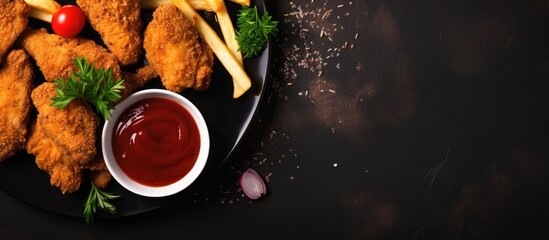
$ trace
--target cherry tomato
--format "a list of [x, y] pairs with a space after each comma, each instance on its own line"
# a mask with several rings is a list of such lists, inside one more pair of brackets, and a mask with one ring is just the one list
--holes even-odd
[[53, 16], [52, 21], [52, 27], [54, 32], [61, 37], [70, 38], [74, 37], [79, 34], [82, 30], [84, 26], [86, 21], [84, 13], [78, 6], [70, 5], [65, 5], [60, 8]]

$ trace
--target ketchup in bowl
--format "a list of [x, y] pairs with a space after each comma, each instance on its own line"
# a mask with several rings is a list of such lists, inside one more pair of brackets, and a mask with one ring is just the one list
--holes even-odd
[[125, 110], [116, 122], [112, 142], [114, 156], [122, 171], [130, 178], [144, 185], [156, 187], [168, 185], [177, 181], [186, 175], [196, 162], [200, 148], [200, 137], [197, 125], [189, 112], [176, 102], [162, 98], [148, 98], [135, 103]]
[[182, 95], [163, 89], [148, 89], [139, 91], [129, 96], [115, 106], [110, 120], [105, 121], [102, 134], [102, 151], [105, 162], [109, 171], [117, 182], [126, 189], [136, 194], [149, 197], [162, 197], [178, 193], [192, 184], [201, 174], [206, 164], [209, 155], [210, 143], [209, 131], [204, 118], [196, 106]]

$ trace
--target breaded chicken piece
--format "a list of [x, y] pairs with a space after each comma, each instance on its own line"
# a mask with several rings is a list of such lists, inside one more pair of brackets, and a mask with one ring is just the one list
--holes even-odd
[[121, 94], [122, 98], [120, 101], [148, 83], [152, 79], [157, 77], [158, 75], [152, 66], [148, 65], [137, 69], [135, 73], [123, 72], [123, 77], [125, 81], [125, 89], [123, 89]]
[[5, 63], [0, 66], [0, 161], [12, 156], [18, 150], [24, 147], [27, 130], [27, 125], [31, 106], [31, 101], [32, 81], [34, 76], [33, 71], [33, 67], [28, 56], [23, 50], [13, 50], [7, 55]]
[[94, 29], [99, 32], [103, 41], [107, 47], [117, 58], [121, 65], [130, 65], [137, 62], [142, 52], [142, 42], [141, 33], [143, 25], [140, 15], [140, 0], [77, 0], [76, 2], [85, 13], [89, 22]]
[[36, 156], [35, 161], [38, 167], [50, 174], [50, 185], [57, 187], [64, 193], [72, 193], [79, 189], [83, 179], [82, 171], [78, 165], [71, 164], [72, 160], [68, 155], [66, 155], [64, 150], [53, 142], [46, 134], [42, 126], [41, 127], [35, 119], [31, 125], [27, 142], [27, 152]]
[[52, 141], [61, 147], [67, 150], [67, 154], [72, 158], [82, 164], [89, 162], [96, 154], [96, 129], [99, 124], [99, 120], [97, 116], [90, 106], [82, 100], [78, 99], [73, 100], [64, 108], [60, 110], [51, 106], [52, 102], [51, 98], [56, 97], [56, 85], [52, 83], [44, 83], [34, 89], [31, 96], [34, 104], [38, 111], [37, 119], [39, 123], [44, 129], [46, 133]]
[[28, 29], [22, 35], [18, 43], [35, 59], [37, 64], [48, 82], [60, 78], [67, 78], [71, 76], [72, 72], [77, 70], [73, 60], [77, 57], [85, 57], [88, 62], [93, 64], [95, 68], [106, 68], [111, 69], [115, 79], [124, 79], [125, 88], [122, 92], [122, 96], [127, 96], [145, 85], [148, 81], [158, 76], [151, 66], [146, 66], [139, 69], [134, 73], [122, 73], [120, 68], [114, 55], [94, 42], [90, 40], [79, 38], [68, 39], [62, 38], [54, 34], [47, 33], [44, 29], [38, 30]]
[[76, 191], [79, 187], [82, 180], [82, 171], [96, 155], [96, 139], [97, 135], [96, 130], [99, 124], [99, 119], [91, 108], [84, 101], [77, 99], [70, 102], [66, 107], [61, 110], [51, 106], [52, 99], [56, 94], [56, 84], [45, 82], [34, 90], [31, 96], [34, 104], [38, 111], [37, 122], [28, 140], [27, 147], [27, 151], [32, 154], [36, 155], [36, 162], [39, 167], [49, 173], [51, 177], [51, 184], [61, 189], [63, 193]]
[[26, 3], [22, 0], [0, 0], [0, 64], [2, 64], [4, 57], [21, 32], [24, 31], [27, 26], [28, 22], [28, 7]]
[[169, 90], [176, 92], [180, 92], [187, 88], [193, 88], [197, 90], [204, 90], [209, 86], [213, 62], [213, 53], [207, 44], [202, 41], [197, 30], [191, 22], [172, 4], [162, 4], [157, 8], [153, 14], [153, 18], [147, 27], [144, 34], [144, 48], [146, 52], [146, 56], [151, 66], [153, 66], [159, 75], [164, 86]]
[[46, 80], [51, 81], [58, 78], [69, 78], [73, 71], [77, 71], [77, 67], [74, 63], [74, 59], [78, 57], [85, 57], [89, 63], [93, 64], [95, 68], [100, 68], [111, 69], [114, 77], [119, 80], [122, 75], [118, 62], [113, 54], [91, 40], [80, 38], [63, 38], [55, 34], [48, 34], [45, 29], [35, 30], [29, 28], [21, 34], [18, 42], [25, 51], [35, 59]]

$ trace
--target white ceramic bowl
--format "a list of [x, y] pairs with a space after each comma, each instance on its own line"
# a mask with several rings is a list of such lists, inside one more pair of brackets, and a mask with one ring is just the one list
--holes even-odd
[[[195, 181], [202, 171], [207, 161], [210, 145], [210, 140], [207, 126], [202, 115], [196, 107], [187, 99], [176, 93], [161, 89], [149, 89], [137, 92], [131, 95], [116, 105], [112, 113], [111, 120], [105, 122], [102, 133], [102, 151], [105, 162], [111, 174], [118, 183], [130, 191], [139, 195], [150, 197], [159, 197], [168, 196], [179, 192], [185, 189]], [[198, 158], [189, 173], [175, 183], [159, 187], [154, 187], [141, 184], [128, 177], [120, 167], [117, 162], [113, 153], [112, 142], [112, 135], [115, 130], [115, 125], [117, 120], [126, 109], [137, 102], [149, 98], [162, 98], [169, 99], [178, 103], [188, 111], [194, 119], [198, 127], [200, 138], [200, 148]]]

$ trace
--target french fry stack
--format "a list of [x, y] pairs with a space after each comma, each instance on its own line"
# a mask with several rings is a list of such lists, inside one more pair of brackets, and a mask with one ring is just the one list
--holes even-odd
[[224, 2], [223, 0], [204, 0], [216, 14], [219, 22], [224, 39], [228, 47], [233, 53], [237, 60], [243, 65], [243, 60], [241, 52], [237, 50], [239, 50], [239, 45], [236, 39], [235, 31], [230, 17]]

